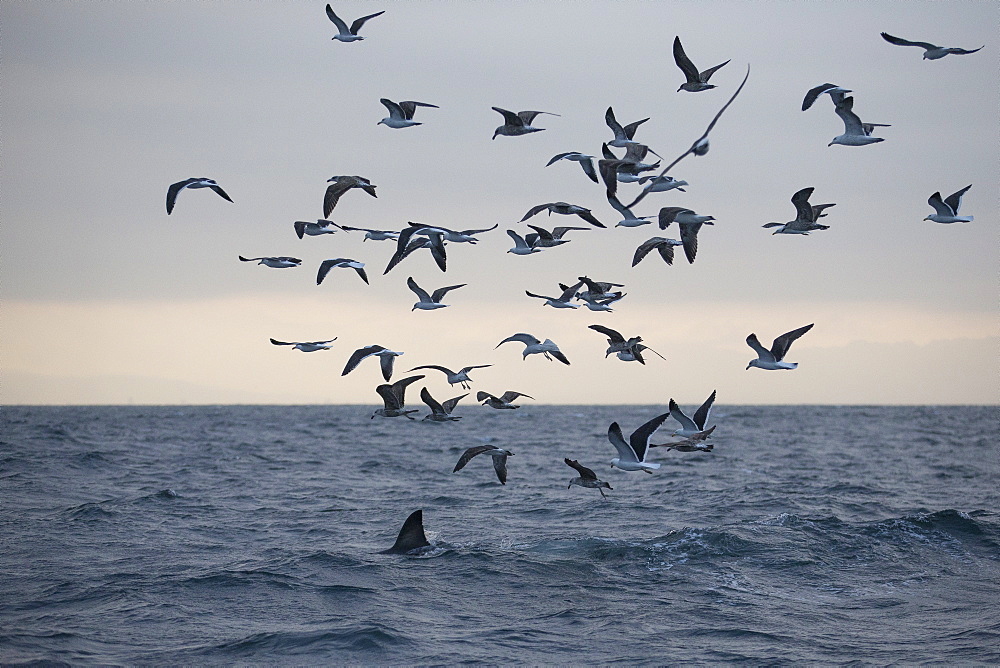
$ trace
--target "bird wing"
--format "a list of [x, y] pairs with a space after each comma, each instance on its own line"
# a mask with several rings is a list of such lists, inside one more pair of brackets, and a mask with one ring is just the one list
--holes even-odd
[[555, 238], [552, 232], [540, 227], [534, 225], [528, 224], [527, 226], [536, 231], [539, 238], [543, 240], [552, 240]]
[[522, 126], [526, 124], [517, 113], [497, 107], [492, 107], [493, 110], [503, 115], [506, 125], [515, 126]]
[[716, 398], [716, 392], [714, 389], [712, 393], [708, 398], [698, 409], [693, 416], [694, 423], [699, 431], [703, 431], [708, 420], [710, 412]]
[[319, 267], [316, 281], [317, 285], [321, 284], [330, 270], [332, 268], [338, 264], [341, 260], [339, 259], [328, 259], [323, 261]]
[[639, 125], [649, 120], [649, 118], [646, 118], [630, 123], [623, 127], [624, 134], [627, 139], [632, 140], [637, 129]]
[[275, 345], [285, 346], [288, 345], [295, 345], [295, 343], [283, 342], [270, 338], [270, 342]]
[[[363, 359], [380, 351], [385, 350], [385, 348], [379, 345], [373, 345], [358, 349], [352, 353], [345, 366], [341, 376], [346, 375], [351, 371], [356, 368]], [[388, 382], [388, 377], [386, 379]]]
[[430, 248], [431, 254], [435, 262], [442, 272], [446, 271], [446, 264], [447, 258], [444, 244], [443, 235], [437, 232], [428, 234], [430, 241]]
[[625, 139], [630, 139], [626, 135], [624, 129], [616, 119], [612, 107], [609, 106], [606, 112], [605, 117], [606, 124], [607, 124], [614, 134], [616, 140]]
[[935, 192], [927, 201], [935, 210], [938, 215], [949, 216], [954, 215], [954, 211], [947, 205], [943, 202], [940, 192]]
[[350, 28], [350, 33], [356, 35], [363, 25], [370, 19], [378, 16], [384, 13], [384, 10], [376, 13], [361, 17], [355, 20], [352, 24]]
[[379, 355], [380, 359], [380, 366], [383, 377], [388, 382], [391, 378], [395, 359], [397, 355], [386, 354], [388, 355]]
[[845, 123], [845, 134], [865, 135], [863, 125], [860, 119], [853, 111], [853, 97], [848, 96], [844, 98], [834, 107], [837, 114]]
[[884, 40], [892, 44], [900, 46], [917, 46], [926, 49], [934, 49], [938, 46], [925, 42], [911, 41], [897, 37], [881, 31], [881, 35]]
[[446, 412], [440, 403], [435, 400], [430, 394], [426, 387], [425, 387], [421, 389], [420, 396], [421, 400], [429, 407], [434, 414], [443, 414]]
[[414, 281], [412, 277], [408, 277], [406, 283], [409, 289], [416, 294], [420, 302], [425, 302], [437, 301], [437, 299], [432, 300], [430, 295]]
[[661, 230], [667, 228], [675, 219], [678, 214], [685, 212], [694, 213], [693, 210], [683, 207], [662, 207], [658, 214], [658, 223]]
[[547, 210], [551, 205], [551, 203], [545, 203], [532, 207], [522, 218], [519, 222], [522, 222], [544, 210]]
[[442, 407], [447, 414], [451, 414], [457, 405], [460, 400], [468, 395], [468, 393], [462, 395], [448, 399], [442, 403]]
[[[653, 249], [664, 245], [665, 239], [661, 237], [654, 237], [647, 240], [638, 246], [635, 252], [631, 266], [636, 266]], [[668, 264], [672, 264], [672, 258], [673, 252], [671, 247], [670, 252], [670, 260]]]
[[477, 401], [482, 402], [490, 399], [499, 401], [499, 399], [493, 395], [490, 394], [484, 391], [479, 391], [477, 394]]
[[[590, 228], [586, 228], [567, 226], [557, 226], [551, 231], [551, 236], [556, 239], [560, 239], [569, 231], [577, 230], [578, 231], [584, 231]], [[604, 224], [599, 226], [604, 227]]]
[[693, 263], [698, 249], [698, 241], [697, 234], [704, 223], [687, 223], [680, 224], [681, 232], [681, 239], [686, 257], [689, 263]]
[[448, 286], [436, 289], [432, 294], [431, 298], [434, 303], [439, 303], [446, 293], [454, 289], [457, 289], [465, 286], [468, 284], [460, 284], [456, 285]]
[[490, 445], [481, 445], [479, 446], [474, 446], [469, 448], [463, 453], [453, 469], [453, 472], [457, 472], [466, 466], [471, 459], [480, 454], [494, 449], [494, 446]]
[[411, 120], [417, 107], [421, 107], [440, 108], [436, 105], [415, 101], [405, 100], [407, 101], [400, 101], [398, 104], [404, 114], [406, 120]]
[[332, 182], [327, 188], [324, 197], [323, 207], [324, 213], [324, 218], [328, 218], [337, 204], [343, 193], [350, 189], [351, 185], [347, 185], [337, 182]]
[[706, 70], [702, 71], [699, 75], [699, 81], [707, 83], [708, 81], [715, 72], [730, 62], [728, 59], [727, 61]]
[[602, 325], [597, 324], [588, 326], [588, 328], [603, 334], [608, 338], [608, 342], [612, 344], [619, 343], [624, 343], [625, 341], [624, 337], [617, 331]]
[[833, 88], [839, 88], [835, 84], [829, 83], [824, 83], [809, 90], [806, 94], [803, 100], [801, 110], [805, 111], [813, 105], [820, 95]]
[[398, 400], [398, 404], [397, 408], [401, 408], [404, 404], [404, 393], [407, 386], [412, 383], [424, 378], [424, 375], [418, 375], [405, 378], [397, 381], [390, 386], [393, 396]]
[[754, 333], [751, 333], [746, 339], [746, 343], [756, 352], [758, 359], [766, 361], [776, 361], [770, 351], [763, 347]]
[[675, 62], [684, 74], [688, 83], [695, 83], [699, 82], [699, 72], [691, 60], [687, 56], [677, 35], [673, 43], [673, 54]]
[[530, 125], [533, 120], [540, 114], [545, 114], [550, 115], [559, 116], [559, 114], [555, 114], [551, 112], [537, 111], [531, 111], [525, 110], [517, 112], [517, 116], [521, 119], [524, 125]]
[[699, 429], [696, 423], [683, 412], [676, 403], [673, 398], [671, 398], [668, 405], [669, 409], [669, 415], [681, 424], [682, 428], [686, 430], [695, 431]]
[[539, 344], [540, 340], [528, 333], [517, 333], [508, 337], [499, 343], [496, 347], [498, 347], [504, 343], [514, 341], [520, 342], [529, 345]]
[[814, 324], [809, 324], [781, 335], [774, 340], [770, 351], [776, 361], [781, 361], [784, 357], [793, 342], [811, 329]]
[[944, 203], [952, 209], [954, 215], [958, 215], [962, 197], [972, 187], [971, 183], [970, 185], [952, 194], [944, 200]]
[[499, 225], [498, 223], [488, 228], [474, 229], [463, 230], [459, 232], [464, 235], [473, 235], [486, 232], [491, 231], [497, 228]]
[[535, 399], [528, 395], [514, 391], [508, 391], [510, 390], [504, 392], [499, 399], [503, 402], [508, 403], [520, 397], [525, 397], [531, 399]]
[[566, 365], [570, 365], [570, 361], [568, 359], [561, 351], [557, 350], [551, 350], [547, 352], [557, 360]]
[[345, 22], [336, 15], [328, 3], [326, 6], [326, 13], [328, 17], [336, 26], [340, 34], [352, 34]]
[[580, 464], [577, 460], [572, 460], [564, 457], [564, 462], [578, 472], [582, 479], [597, 480], [597, 477], [594, 471]]
[[554, 298], [546, 296], [533, 293], [529, 291], [525, 290], [525, 294], [528, 296], [541, 299], [550, 300], [554, 300]]
[[795, 207], [796, 211], [796, 220], [810, 222], [814, 222], [814, 213], [812, 208], [808, 201], [814, 190], [814, 187], [807, 187], [798, 191], [792, 196], [791, 201]]
[[380, 101], [387, 109], [392, 119], [399, 120], [405, 120], [408, 118], [400, 105], [386, 98], [381, 98]]
[[209, 187], [215, 192], [228, 201], [233, 202], [233, 201], [228, 195], [219, 185], [214, 185]]
[[620, 460], [638, 463], [641, 459], [637, 456], [631, 445], [625, 440], [618, 422], [614, 422], [609, 426], [608, 433], [608, 439], [618, 452]]
[[305, 229], [310, 223], [306, 221], [296, 221], [293, 223], [295, 232], [299, 239], [303, 239]]
[[670, 415], [670, 411], [656, 417], [645, 423], [632, 433], [629, 440], [631, 446], [640, 462], [644, 460], [649, 438]]
[[423, 365], [412, 368], [406, 372], [411, 372], [420, 369], [431, 369], [438, 370], [444, 373], [449, 376], [455, 375], [453, 371], [442, 366], [434, 365]]
[[506, 231], [509, 236], [513, 239], [516, 248], [528, 248], [530, 247], [524, 239], [513, 230], [508, 229]]
[[661, 257], [667, 265], [672, 265], [674, 257], [674, 253], [673, 244], [665, 242], [658, 245], [657, 249]]
[[492, 455], [494, 469], [501, 484], [505, 484], [507, 479], [507, 469], [506, 465], [508, 456], [505, 454], [501, 455]]
[[168, 216], [172, 211], [176, 202], [176, 198], [180, 191], [188, 186], [201, 180], [198, 178], [190, 178], [173, 184], [168, 187], [166, 202], [166, 207]]

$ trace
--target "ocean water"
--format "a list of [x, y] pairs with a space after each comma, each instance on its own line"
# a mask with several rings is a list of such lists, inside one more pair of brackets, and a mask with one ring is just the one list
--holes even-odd
[[[377, 418], [364, 406], [4, 407], [0, 410], [0, 661], [7, 663], [245, 665], [418, 664], [607, 664], [1000, 663], [1000, 411], [995, 407], [715, 407], [716, 445], [713, 453], [652, 452], [663, 467], [653, 475], [611, 470], [607, 426], [617, 420], [627, 433], [666, 409], [662, 406], [525, 406], [513, 412], [460, 403], [461, 423], [434, 424]], [[407, 514], [420, 507], [435, 549], [422, 557], [385, 555]], [[486, 455], [451, 473], [462, 450], [484, 442], [511, 448], [508, 485], [499, 485]], [[614, 487], [603, 500], [597, 490], [566, 486], [574, 474], [562, 457], [577, 458]], [[653, 441], [666, 440], [668, 421]]]

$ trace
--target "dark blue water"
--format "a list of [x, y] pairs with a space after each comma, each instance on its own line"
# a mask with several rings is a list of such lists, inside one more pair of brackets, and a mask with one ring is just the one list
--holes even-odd
[[[715, 407], [716, 447], [712, 453], [652, 452], [663, 467], [653, 475], [611, 471], [607, 426], [617, 419], [628, 434], [665, 407], [527, 406], [512, 412], [460, 404], [461, 422], [440, 425], [376, 418], [364, 407], [3, 407], [0, 452], [0, 662], [62, 661], [72, 664], [655, 664], [740, 662], [749, 664], [860, 663], [1000, 664], [1000, 421], [997, 407]], [[436, 549], [421, 558], [383, 555], [407, 514], [420, 507]], [[507, 486], [497, 483], [488, 457], [477, 458], [458, 474], [450, 472], [464, 448], [489, 442], [513, 449]], [[561, 461], [567, 455], [594, 469], [615, 488], [605, 501], [595, 489], [566, 488], [575, 473]]]

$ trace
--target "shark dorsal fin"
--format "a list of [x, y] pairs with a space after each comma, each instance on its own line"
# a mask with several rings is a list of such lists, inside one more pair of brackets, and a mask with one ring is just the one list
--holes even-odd
[[386, 554], [404, 554], [409, 552], [418, 548], [426, 547], [430, 545], [425, 536], [422, 521], [422, 510], [416, 510], [408, 516], [403, 525], [393, 546], [382, 552]]

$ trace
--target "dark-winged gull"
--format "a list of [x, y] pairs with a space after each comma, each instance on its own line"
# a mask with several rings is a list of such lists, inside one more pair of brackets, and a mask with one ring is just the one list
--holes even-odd
[[338, 225], [332, 221], [320, 219], [315, 222], [303, 221], [295, 221], [293, 224], [296, 235], [300, 239], [307, 235], [310, 236], [318, 236], [326, 234], [335, 234], [337, 229], [343, 229]]
[[[445, 231], [434, 227], [409, 224], [407, 228], [401, 230], [396, 241], [397, 245], [395, 253], [390, 259], [383, 274], [387, 273], [400, 262], [416, 250], [422, 248], [428, 248], [435, 262], [441, 271], [446, 271], [447, 263], [447, 254], [445, 248]], [[414, 235], [422, 235], [425, 239], [413, 239]]]
[[617, 358], [623, 361], [636, 361], [644, 365], [645, 363], [642, 353], [647, 350], [664, 359], [658, 352], [641, 343], [642, 336], [631, 337], [627, 339], [617, 331], [602, 325], [595, 324], [587, 327], [602, 334], [607, 338], [609, 346], [606, 351], [606, 358], [614, 352]]
[[240, 255], [239, 260], [243, 262], [257, 262], [259, 264], [274, 268], [287, 268], [301, 266], [302, 259], [286, 256], [270, 256], [247, 258]]
[[233, 201], [223, 189], [212, 179], [205, 177], [191, 178], [173, 184], [169, 186], [166, 197], [166, 209], [168, 216], [173, 211], [178, 194], [185, 189], [191, 189], [210, 188], [224, 199], [231, 202]]
[[435, 105], [421, 102], [407, 100], [407, 101], [394, 102], [386, 98], [381, 98], [380, 101], [389, 111], [389, 116], [379, 121], [378, 124], [384, 124], [388, 127], [396, 129], [409, 127], [422, 124], [412, 119], [417, 107], [440, 108]]
[[346, 375], [358, 366], [361, 361], [371, 356], [375, 356], [379, 357], [381, 370], [383, 377], [387, 382], [391, 379], [395, 357], [402, 355], [402, 352], [396, 352], [379, 345], [371, 345], [355, 350], [347, 362], [342, 373], [342, 376]]
[[403, 416], [409, 419], [414, 420], [409, 414], [418, 412], [418, 409], [404, 409], [404, 395], [406, 387], [410, 384], [424, 378], [424, 374], [404, 378], [391, 384], [382, 384], [376, 387], [376, 391], [383, 400], [384, 407], [376, 410], [372, 415], [371, 420], [376, 416], [389, 417], [396, 417]]
[[730, 61], [726, 61], [709, 69], [699, 72], [697, 68], [684, 52], [679, 36], [675, 36], [673, 44], [673, 54], [675, 62], [685, 76], [686, 82], [679, 87], [678, 91], [698, 92], [717, 87], [708, 83], [711, 76]]
[[559, 297], [550, 297], [536, 294], [529, 291], [525, 290], [526, 295], [532, 297], [545, 300], [544, 305], [548, 305], [555, 308], [570, 309], [574, 309], [579, 308], [579, 305], [570, 302], [576, 295], [576, 291], [583, 285], [582, 281], [570, 286], [566, 286]]
[[774, 339], [770, 350], [765, 349], [760, 343], [755, 334], [751, 333], [746, 340], [747, 344], [757, 353], [758, 357], [749, 362], [746, 369], [753, 367], [769, 370], [789, 370], [797, 368], [798, 364], [782, 361], [785, 355], [793, 342], [811, 329], [814, 324], [810, 324], [780, 335]]
[[623, 292], [612, 289], [624, 287], [624, 284], [602, 281], [595, 281], [586, 276], [581, 276], [577, 278], [587, 289], [576, 294], [576, 297], [582, 300], [601, 299], [624, 296]]
[[697, 409], [692, 417], [688, 417], [679, 407], [675, 401], [671, 398], [668, 405], [671, 417], [680, 423], [681, 427], [673, 432], [673, 436], [681, 436], [686, 437], [695, 435], [705, 431], [710, 412], [716, 398], [716, 391], [713, 391], [706, 401]]
[[316, 284], [320, 285], [332, 268], [349, 268], [354, 269], [362, 280], [367, 284], [369, 283], [364, 267], [364, 263], [348, 258], [331, 258], [323, 261], [320, 265], [318, 270]]
[[571, 365], [567, 357], [560, 351], [557, 345], [550, 339], [546, 339], [542, 342], [536, 337], [527, 333], [518, 333], [508, 337], [499, 343], [495, 348], [505, 343], [514, 341], [523, 343], [525, 347], [522, 353], [522, 360], [525, 360], [528, 355], [533, 354], [542, 354], [549, 362], [553, 357], [564, 364]]
[[891, 127], [887, 124], [863, 123], [853, 110], [854, 97], [847, 96], [838, 101], [835, 106], [836, 113], [843, 121], [845, 125], [844, 133], [834, 138], [827, 146], [837, 144], [851, 146], [859, 146], [882, 142], [884, 138], [871, 136], [875, 127]]
[[796, 219], [785, 223], [770, 222], [761, 226], [766, 228], [779, 227], [773, 234], [798, 234], [807, 235], [812, 231], [829, 229], [829, 226], [820, 224], [815, 221], [820, 217], [826, 215], [822, 213], [823, 210], [836, 205], [833, 203], [811, 206], [808, 200], [814, 191], [814, 187], [807, 187], [798, 191], [792, 196], [791, 200], [796, 210]]
[[420, 393], [421, 400], [431, 409], [431, 413], [423, 418], [424, 421], [444, 422], [461, 420], [461, 416], [452, 416], [451, 414], [459, 401], [468, 394], [464, 394], [450, 399], [442, 403], [436, 402], [425, 386]]
[[598, 177], [593, 162], [594, 156], [573, 151], [558, 154], [549, 160], [546, 167], [560, 160], [565, 160], [576, 161], [581, 167], [584, 172], [593, 182], [598, 183]]
[[811, 107], [821, 94], [829, 94], [835, 105], [844, 98], [847, 93], [853, 92], [852, 90], [841, 87], [831, 83], [824, 83], [809, 90], [806, 94], [803, 100], [801, 110], [805, 111]]
[[384, 13], [384, 10], [356, 19], [349, 28], [345, 22], [335, 14], [331, 7], [328, 3], [325, 8], [327, 17], [337, 26], [338, 34], [331, 39], [343, 42], [352, 42], [365, 39], [357, 34], [365, 22]]
[[628, 441], [625, 440], [621, 429], [617, 422], [613, 422], [608, 428], [608, 438], [620, 455], [610, 461], [612, 468], [618, 468], [624, 471], [644, 471], [651, 474], [653, 470], [660, 468], [660, 464], [646, 462], [645, 458], [648, 451], [649, 439], [661, 424], [669, 417], [669, 413], [664, 413], [643, 424], [631, 434]]
[[497, 409], [516, 409], [520, 407], [511, 403], [520, 397], [535, 399], [528, 395], [514, 391], [508, 390], [498, 397], [483, 391], [477, 392], [477, 400], [484, 405]]
[[593, 216], [590, 209], [577, 205], [564, 202], [551, 202], [532, 207], [522, 218], [519, 222], [523, 222], [542, 211], [547, 211], [549, 215], [553, 214], [568, 215], [576, 215], [592, 225], [602, 228], [607, 227]]
[[614, 139], [607, 144], [619, 148], [635, 143], [633, 138], [639, 125], [649, 120], [649, 118], [642, 119], [623, 126], [616, 120], [612, 107], [609, 106], [605, 115], [605, 121], [614, 134]]
[[270, 341], [273, 345], [284, 346], [292, 346], [297, 350], [304, 352], [312, 352], [322, 350], [328, 350], [333, 346], [329, 345], [338, 338], [336, 337], [333, 339], [324, 341], [302, 342], [285, 342], [279, 341], [270, 337]]
[[928, 204], [932, 206], [935, 210], [935, 214], [926, 217], [924, 220], [929, 220], [934, 222], [946, 224], [960, 222], [973, 222], [974, 216], [959, 216], [958, 214], [963, 195], [972, 187], [971, 183], [970, 185], [952, 194], [943, 201], [939, 192], [935, 192], [928, 200]]
[[540, 114], [559, 116], [559, 114], [541, 111], [523, 111], [513, 112], [497, 107], [492, 107], [493, 110], [498, 112], [503, 116], [505, 121], [504, 125], [496, 127], [492, 140], [498, 135], [511, 136], [518, 136], [544, 130], [546, 128], [539, 128], [531, 126], [531, 122]]
[[563, 236], [569, 231], [580, 231], [589, 230], [589, 228], [562, 226], [555, 227], [550, 231], [535, 225], [529, 224], [527, 226], [536, 231], [525, 235], [524, 240], [528, 244], [533, 248], [547, 248], [569, 243], [570, 239], [564, 239]]
[[603, 497], [608, 498], [602, 489], [614, 490], [609, 483], [599, 480], [593, 470], [582, 465], [576, 460], [572, 460], [568, 458], [564, 458], [565, 463], [577, 471], [579, 475], [571, 479], [567, 488], [568, 489], [575, 485], [588, 488], [597, 488]]
[[657, 236], [649, 239], [642, 243], [636, 250], [633, 258], [632, 265], [634, 267], [650, 252], [655, 249], [667, 265], [672, 265], [674, 257], [674, 252], [673, 247], [683, 245], [683, 242], [677, 240]]
[[449, 306], [440, 302], [448, 291], [463, 287], [467, 284], [461, 284], [443, 287], [437, 289], [430, 295], [414, 281], [412, 277], [407, 277], [407, 285], [417, 296], [419, 301], [413, 305], [411, 311], [416, 309], [425, 310], [434, 310]]
[[490, 454], [493, 460], [493, 464], [498, 480], [505, 485], [507, 478], [507, 469], [506, 465], [508, 456], [513, 456], [514, 453], [505, 449], [490, 445], [482, 445], [469, 448], [463, 453], [453, 469], [453, 473], [459, 471], [466, 466], [471, 459], [481, 454]]
[[324, 218], [328, 218], [338, 202], [341, 196], [349, 190], [355, 188], [360, 188], [369, 194], [373, 197], [377, 197], [375, 190], [377, 186], [373, 185], [367, 178], [349, 175], [332, 176], [328, 181], [331, 185], [328, 186], [325, 192], [323, 206]]
[[970, 50], [956, 47], [942, 47], [927, 42], [911, 41], [896, 37], [882, 31], [881, 35], [883, 39], [891, 44], [899, 46], [916, 46], [925, 49], [922, 59], [933, 60], [940, 59], [947, 55], [965, 55], [977, 52], [985, 47]]
[[661, 230], [666, 229], [672, 223], [677, 223], [680, 229], [682, 243], [688, 263], [693, 263], [697, 254], [698, 244], [698, 232], [703, 224], [713, 225], [714, 217], [709, 215], [698, 215], [693, 210], [683, 207], [664, 207], [659, 210], [658, 224]]
[[486, 368], [493, 365], [488, 364], [486, 365], [474, 365], [463, 367], [460, 371], [456, 372], [442, 366], [434, 365], [422, 365], [409, 370], [410, 372], [421, 369], [432, 369], [440, 371], [446, 374], [448, 385], [460, 384], [463, 389], [470, 389], [468, 384], [471, 380], [468, 375], [469, 371], [479, 368]]

